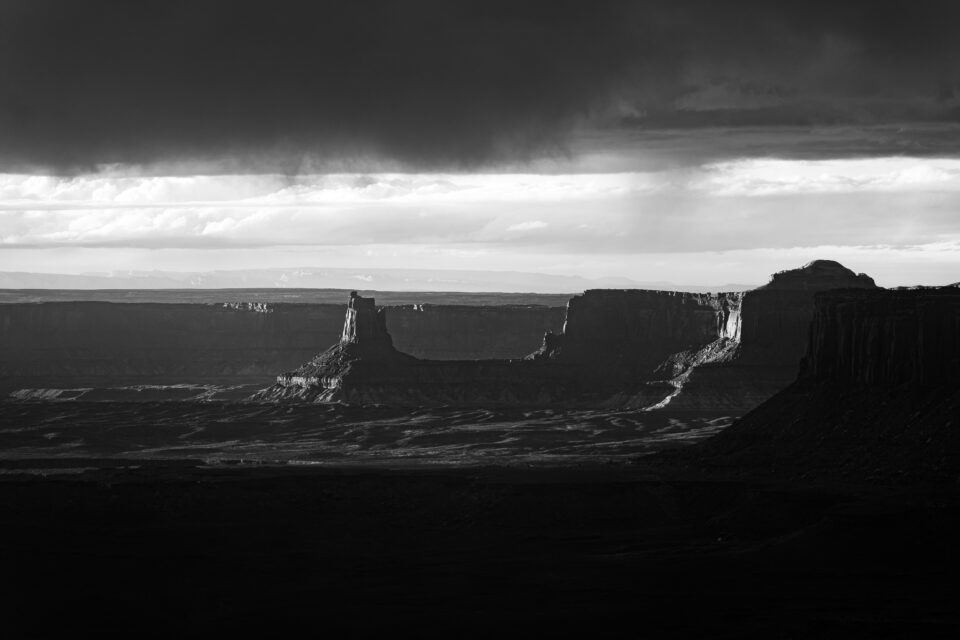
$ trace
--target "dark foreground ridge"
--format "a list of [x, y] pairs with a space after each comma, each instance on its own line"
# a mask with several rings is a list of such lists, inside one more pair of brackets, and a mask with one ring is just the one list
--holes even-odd
[[87, 635], [136, 633], [140, 637], [218, 637], [228, 633], [286, 635], [295, 630], [341, 636], [411, 629], [424, 636], [483, 637], [510, 632], [607, 636], [634, 627], [653, 637], [954, 637], [960, 620], [955, 600], [960, 506], [950, 495], [777, 486], [702, 478], [654, 477], [624, 469], [480, 469], [405, 472], [307, 469], [205, 469], [173, 464], [56, 477], [0, 476], [0, 498], [7, 518], [0, 537], [5, 579], [1, 588], [6, 630], [26, 630], [10, 637], [58, 637], [81, 628]]
[[955, 287], [904, 290], [846, 290], [818, 294], [808, 350], [797, 381], [701, 447], [705, 456], [725, 468], [763, 469], [789, 475], [821, 477], [838, 476], [880, 479], [896, 478], [955, 483], [960, 480], [960, 289]]
[[776, 274], [768, 285], [754, 291], [710, 294], [638, 290], [591, 290], [569, 300], [562, 333], [547, 332], [540, 349], [523, 359], [446, 362], [412, 358], [394, 348], [384, 320], [371, 299], [352, 295], [341, 342], [299, 369], [279, 376], [275, 385], [254, 396], [259, 400], [287, 400], [384, 404], [400, 406], [448, 404], [617, 407], [654, 410], [670, 406], [672, 410], [737, 414], [746, 412], [794, 380], [805, 345], [816, 291], [846, 288], [876, 288], [872, 280], [831, 261], [815, 261], [799, 269]]

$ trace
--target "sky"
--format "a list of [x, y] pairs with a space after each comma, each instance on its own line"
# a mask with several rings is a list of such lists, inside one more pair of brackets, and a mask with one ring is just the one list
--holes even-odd
[[882, 286], [960, 282], [960, 40], [954, 37], [960, 5], [945, 1], [839, 0], [710, 2], [703, 0], [300, 2], [0, 0], [0, 270], [74, 274], [134, 270], [198, 270], [288, 267], [456, 269], [510, 271], [700, 284], [765, 281], [768, 274], [821, 257], [873, 275]]

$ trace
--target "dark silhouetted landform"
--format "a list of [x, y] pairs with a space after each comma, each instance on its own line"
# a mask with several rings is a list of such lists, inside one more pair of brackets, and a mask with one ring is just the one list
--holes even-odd
[[893, 290], [832, 291], [818, 294], [808, 348], [797, 380], [705, 445], [706, 455], [724, 467], [772, 470], [788, 474], [819, 477], [840, 475], [881, 480], [902, 475], [955, 480], [960, 470], [960, 289], [954, 287]]
[[419, 359], [397, 350], [387, 329], [386, 309], [376, 307], [374, 299], [361, 297], [354, 291], [349, 301], [340, 341], [298, 369], [278, 376], [276, 384], [254, 395], [256, 400], [291, 400], [311, 402], [342, 402], [350, 404], [386, 404], [400, 406], [459, 404], [491, 405], [512, 404], [550, 404], [575, 392], [576, 377], [572, 369], [551, 367], [549, 363], [503, 360], [447, 361]]
[[[248, 302], [211, 304], [157, 303], [122, 304], [80, 301], [0, 304], [0, 393], [22, 389], [83, 388], [138, 385], [268, 385], [278, 372], [292, 368], [315, 355], [319, 346], [333, 344], [340, 338], [345, 305]], [[435, 304], [408, 304], [388, 308], [388, 327], [400, 349], [418, 357], [436, 359], [518, 358], [535, 349], [545, 331], [561, 329], [565, 309], [531, 304], [486, 306]], [[244, 292], [227, 293], [227, 300]]]
[[742, 414], [755, 407], [794, 380], [807, 346], [809, 325], [814, 313], [815, 297], [818, 292], [845, 289], [877, 289], [873, 280], [865, 274], [856, 274], [835, 261], [817, 260], [797, 269], [775, 273], [767, 285], [744, 293], [742, 298], [740, 332], [738, 339], [723, 341], [709, 345], [691, 359], [694, 365], [673, 379], [678, 392], [671, 401], [672, 409], [725, 410], [734, 414]]

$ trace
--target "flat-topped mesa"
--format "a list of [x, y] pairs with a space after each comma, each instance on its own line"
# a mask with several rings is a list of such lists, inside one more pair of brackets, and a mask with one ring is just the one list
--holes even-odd
[[340, 342], [295, 371], [279, 376], [275, 386], [259, 394], [260, 399], [285, 399], [393, 404], [410, 403], [476, 404], [483, 402], [556, 406], [616, 406], [653, 409], [667, 406], [682, 410], [721, 410], [732, 415], [749, 410], [795, 380], [806, 345], [815, 292], [823, 289], [876, 288], [872, 280], [829, 261], [818, 261], [796, 270], [776, 275], [767, 287], [744, 293], [694, 293], [642, 290], [591, 290], [569, 300], [562, 333], [547, 332], [540, 349], [522, 360], [485, 360], [451, 361], [422, 360], [396, 350], [387, 329], [385, 311], [377, 309], [373, 300], [351, 294]]
[[603, 370], [612, 375], [624, 374], [648, 377], [667, 356], [682, 351], [700, 348], [719, 339], [738, 340], [740, 331], [740, 313], [741, 293], [706, 294], [647, 290], [590, 290], [571, 299], [567, 307], [567, 315], [562, 335], [546, 334], [542, 348], [530, 357], [537, 360], [548, 359], [556, 362]]
[[363, 298], [352, 292], [340, 341], [296, 370], [279, 375], [274, 385], [253, 395], [253, 400], [364, 404], [383, 404], [397, 406], [469, 405], [474, 406], [509, 405], [542, 405], [573, 397], [578, 390], [568, 371], [531, 362], [504, 360], [474, 360], [456, 361], [422, 360], [395, 349], [386, 327], [385, 309], [377, 309], [373, 299]]
[[810, 323], [814, 313], [814, 299], [818, 292], [834, 290], [877, 290], [874, 280], [865, 274], [857, 274], [837, 262], [829, 260], [816, 260], [796, 269], [783, 271], [773, 275], [768, 285], [743, 293], [739, 310], [739, 339], [719, 349], [712, 345], [689, 358], [696, 366], [683, 373], [683, 379], [674, 381], [683, 388], [670, 400], [672, 410], [721, 410], [736, 414], [749, 411], [795, 380], [807, 346]]

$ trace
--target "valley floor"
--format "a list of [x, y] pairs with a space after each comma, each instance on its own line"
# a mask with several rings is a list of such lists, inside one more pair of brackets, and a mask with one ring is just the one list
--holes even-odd
[[238, 461], [265, 464], [377, 464], [391, 466], [518, 464], [573, 464], [598, 460], [625, 461], [639, 455], [685, 445], [713, 435], [732, 423], [732, 417], [713, 414], [629, 411], [613, 409], [567, 411], [551, 409], [490, 408], [438, 408], [410, 409], [375, 406], [356, 407], [344, 405], [202, 401], [87, 401], [43, 400], [0, 402], [0, 460], [71, 460], [75, 459], [190, 460], [202, 464], [227, 464]]

